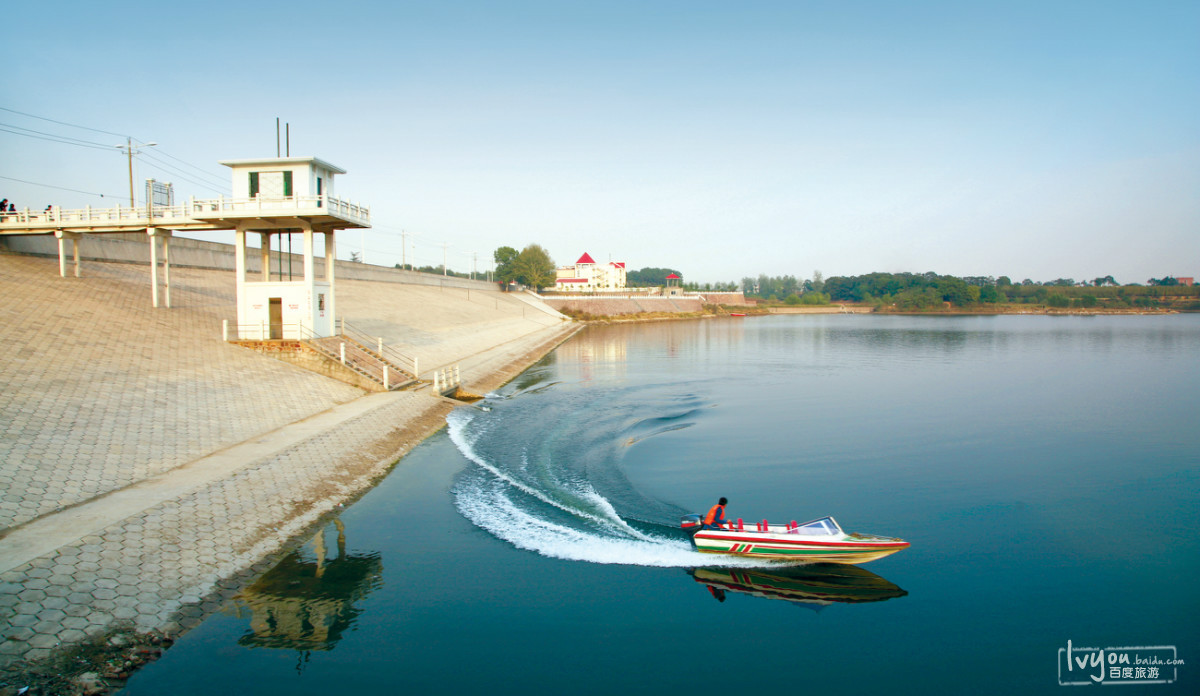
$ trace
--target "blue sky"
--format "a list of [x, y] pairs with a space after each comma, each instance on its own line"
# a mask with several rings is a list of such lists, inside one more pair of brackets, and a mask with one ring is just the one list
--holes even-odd
[[[0, 60], [5, 77], [0, 126], [79, 138], [105, 147], [81, 147], [0, 131], [0, 196], [31, 207], [107, 205], [128, 193], [120, 133], [160, 144], [138, 163], [137, 177], [172, 180], [181, 195], [211, 196], [229, 176], [216, 160], [275, 155], [275, 117], [291, 124], [291, 154], [317, 156], [349, 170], [338, 182], [339, 195], [371, 206], [375, 228], [338, 249], [364, 247], [368, 263], [397, 263], [404, 229], [418, 264], [441, 264], [444, 244], [451, 269], [487, 268], [494, 248], [540, 243], [562, 264], [588, 252], [597, 259], [678, 268], [689, 281], [728, 281], [762, 273], [803, 277], [904, 270], [1051, 280], [1111, 275], [1124, 283], [1200, 271], [1200, 3], [1193, 2], [521, 2], [350, 2], [31, 4], [8, 8]], [[105, 198], [16, 182], [12, 178], [103, 194]], [[108, 132], [98, 133], [22, 116], [13, 110]]]

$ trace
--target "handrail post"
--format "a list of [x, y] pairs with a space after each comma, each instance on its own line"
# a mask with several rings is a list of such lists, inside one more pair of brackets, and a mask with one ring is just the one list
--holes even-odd
[[378, 336], [378, 352], [381, 359], [383, 358], [383, 338]]
[[413, 374], [414, 378], [419, 378], [418, 362], [418, 358], [414, 356], [412, 360], [413, 362]]
[[223, 341], [227, 342], [229, 341], [228, 326], [228, 319], [223, 319], [223, 328], [222, 332], [223, 336]]
[[345, 365], [346, 359], [346, 347], [343, 341], [340, 345], [340, 361], [342, 365]]
[[389, 372], [388, 365], [384, 363], [383, 370], [383, 384], [386, 391], [390, 390], [389, 379]]

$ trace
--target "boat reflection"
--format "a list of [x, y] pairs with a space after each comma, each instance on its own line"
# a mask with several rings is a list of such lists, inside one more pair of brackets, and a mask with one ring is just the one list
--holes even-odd
[[[352, 626], [361, 610], [354, 605], [382, 584], [382, 562], [379, 553], [347, 554], [344, 524], [337, 519], [337, 555], [328, 560], [325, 539], [326, 528], [322, 528], [308, 545], [292, 552], [233, 599], [239, 617], [245, 609], [250, 613], [250, 631], [237, 640], [241, 646], [292, 649], [302, 651], [331, 650], [348, 628]], [[311, 553], [305, 551], [311, 545]]]
[[734, 568], [696, 568], [688, 571], [695, 581], [706, 586], [711, 595], [719, 601], [725, 601], [727, 591], [785, 601], [818, 611], [834, 603], [856, 603], [877, 602], [904, 596], [908, 593], [891, 582], [872, 572], [853, 565], [837, 564], [812, 564], [808, 565], [748, 569]]

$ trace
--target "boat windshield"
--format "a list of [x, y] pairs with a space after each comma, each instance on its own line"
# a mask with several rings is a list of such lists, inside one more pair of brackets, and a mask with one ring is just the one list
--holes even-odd
[[830, 516], [828, 516], [799, 525], [795, 531], [800, 534], [807, 535], [836, 535], [843, 532], [837, 522]]

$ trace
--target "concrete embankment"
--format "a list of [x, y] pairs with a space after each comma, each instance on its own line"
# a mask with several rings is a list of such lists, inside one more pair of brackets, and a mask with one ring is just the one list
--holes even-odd
[[575, 297], [557, 296], [545, 298], [546, 304], [560, 311], [580, 312], [596, 316], [615, 316], [650, 313], [697, 313], [703, 311], [703, 302], [697, 297], [661, 297], [657, 296], [637, 297], [591, 297], [585, 296]]
[[[9, 675], [122, 626], [176, 633], [197, 623], [313, 524], [369, 488], [408, 450], [441, 426], [453, 404], [422, 391], [371, 394], [221, 340], [221, 319], [232, 319], [235, 277], [228, 271], [172, 267], [172, 309], [152, 309], [147, 265], [85, 262], [82, 278], [60, 278], [54, 259], [0, 253], [0, 290], [8, 300], [0, 309], [0, 507], [0, 669]], [[497, 292], [489, 284], [418, 285], [398, 280], [385, 269], [363, 268], [365, 274], [384, 274], [389, 280], [339, 278], [338, 313], [367, 332], [420, 359], [422, 371], [457, 362], [468, 390], [482, 393], [503, 383], [568, 337], [576, 327], [532, 297]]]

